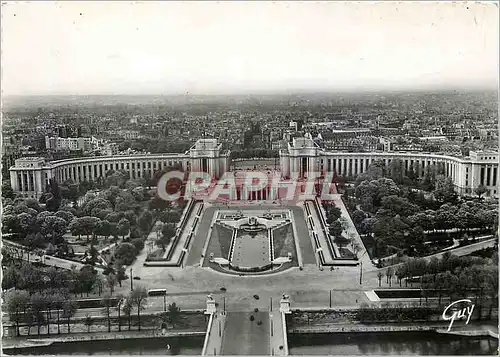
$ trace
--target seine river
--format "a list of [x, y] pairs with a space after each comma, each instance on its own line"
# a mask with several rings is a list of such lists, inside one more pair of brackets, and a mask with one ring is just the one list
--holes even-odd
[[[498, 341], [492, 338], [484, 337], [470, 337], [466, 338], [447, 335], [440, 335], [430, 332], [394, 332], [392, 333], [364, 333], [297, 335], [289, 335], [289, 350], [291, 355], [365, 355], [369, 354], [382, 355], [493, 355], [498, 347]], [[28, 355], [122, 355], [201, 355], [204, 336], [197, 337], [141, 339], [135, 339], [116, 341], [102, 341], [62, 343], [57, 343], [50, 346], [13, 350], [12, 348], [4, 351], [11, 355], [19, 354]], [[168, 351], [167, 343], [172, 347]]]

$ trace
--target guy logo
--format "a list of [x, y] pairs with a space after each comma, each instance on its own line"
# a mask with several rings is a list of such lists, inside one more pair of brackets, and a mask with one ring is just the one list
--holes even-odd
[[[460, 320], [467, 316], [467, 320], [465, 324], [466, 326], [470, 320], [474, 310], [475, 304], [472, 304], [472, 301], [468, 299], [461, 299], [463, 300], [458, 300], [452, 303], [446, 307], [442, 315], [443, 320], [447, 321], [450, 320], [450, 323], [447, 331], [449, 332], [451, 329], [455, 320]], [[452, 309], [453, 306], [459, 303], [464, 303], [462, 302], [467, 302], [471, 305], [464, 308], [460, 310], [456, 309]], [[451, 315], [447, 315], [448, 309], [451, 309], [453, 313]]]

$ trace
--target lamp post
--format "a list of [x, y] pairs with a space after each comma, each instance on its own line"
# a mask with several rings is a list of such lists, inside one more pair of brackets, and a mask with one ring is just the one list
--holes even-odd
[[332, 290], [329, 290], [329, 306], [331, 309], [332, 305]]
[[132, 292], [133, 290], [133, 272], [131, 267], [130, 269], [130, 288]]
[[360, 286], [362, 283], [362, 260], [360, 263]]

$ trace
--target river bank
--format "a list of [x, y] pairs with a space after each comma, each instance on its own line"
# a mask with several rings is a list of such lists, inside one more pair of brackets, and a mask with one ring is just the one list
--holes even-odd
[[145, 329], [140, 331], [129, 331], [105, 333], [101, 332], [92, 333], [80, 333], [52, 336], [33, 336], [4, 338], [2, 341], [2, 349], [21, 348], [26, 348], [50, 346], [54, 343], [65, 343], [70, 342], [93, 341], [120, 340], [134, 339], [163, 338], [191, 336], [205, 336], [205, 331], [198, 329], [193, 329], [169, 331], [163, 331], [159, 329]]
[[396, 324], [386, 324], [336, 323], [328, 323], [297, 326], [288, 328], [288, 334], [295, 334], [328, 333], [368, 333], [391, 332], [423, 332], [430, 331], [444, 334], [464, 336], [486, 336], [498, 338], [498, 327], [492, 324], [482, 324], [478, 323], [460, 327], [454, 327], [451, 331], [447, 331], [449, 322], [424, 323], [419, 324], [413, 323], [404, 324], [400, 323]]

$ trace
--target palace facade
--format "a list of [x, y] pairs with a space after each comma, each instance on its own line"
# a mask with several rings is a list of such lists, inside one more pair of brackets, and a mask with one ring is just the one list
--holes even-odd
[[[485, 195], [498, 197], [498, 152], [471, 152], [469, 157], [457, 157], [433, 154], [398, 152], [329, 152], [319, 147], [311, 138], [294, 138], [280, 153], [280, 168], [282, 178], [307, 178], [313, 172], [334, 172], [338, 175], [353, 178], [366, 171], [370, 164], [381, 159], [387, 166], [395, 159], [401, 160], [404, 173], [413, 170], [418, 177], [423, 177], [426, 167], [435, 165], [441, 168], [441, 172], [452, 179], [458, 192], [463, 195], [472, 194], [479, 185], [484, 185], [488, 191]], [[36, 198], [43, 193], [48, 182], [52, 178], [61, 183], [69, 178], [78, 183], [84, 181], [95, 181], [100, 177], [104, 177], [109, 170], [126, 170], [132, 179], [148, 176], [152, 177], [155, 172], [172, 165], [181, 165], [184, 171], [208, 172], [212, 178], [217, 179], [230, 169], [230, 152], [222, 149], [222, 144], [215, 139], [200, 139], [186, 153], [180, 154], [175, 153], [107, 156], [102, 156], [62, 160], [48, 162], [43, 158], [18, 158], [10, 169], [11, 186], [15, 192], [24, 196]]]

